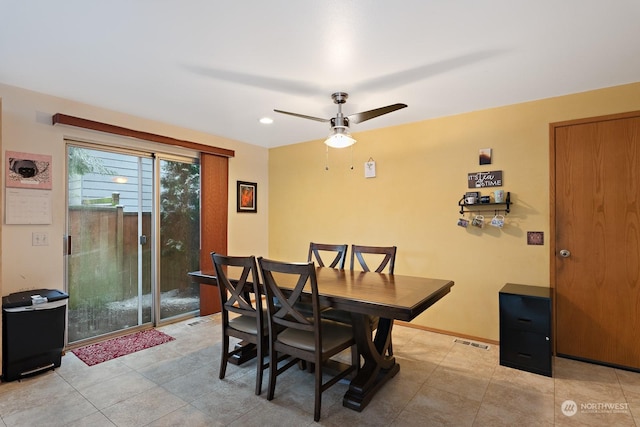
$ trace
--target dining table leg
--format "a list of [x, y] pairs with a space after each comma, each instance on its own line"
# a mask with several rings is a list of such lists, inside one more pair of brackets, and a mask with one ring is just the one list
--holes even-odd
[[363, 410], [382, 386], [399, 372], [400, 366], [395, 362], [395, 357], [387, 355], [387, 350], [390, 344], [393, 324], [393, 319], [379, 318], [378, 325], [374, 338], [368, 316], [352, 313], [353, 328], [357, 347], [363, 362], [357, 374], [352, 380], [343, 400], [343, 405], [358, 412]]

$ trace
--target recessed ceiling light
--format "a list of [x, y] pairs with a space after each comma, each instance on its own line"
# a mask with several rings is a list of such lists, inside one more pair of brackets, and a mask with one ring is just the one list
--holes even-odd
[[261, 124], [272, 124], [274, 120], [268, 117], [264, 117], [259, 120]]

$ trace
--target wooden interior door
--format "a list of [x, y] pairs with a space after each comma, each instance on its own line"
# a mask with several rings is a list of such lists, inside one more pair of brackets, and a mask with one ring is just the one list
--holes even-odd
[[555, 223], [553, 244], [552, 280], [555, 290], [556, 354], [615, 366], [640, 369], [640, 112], [555, 124], [551, 124], [552, 217]]

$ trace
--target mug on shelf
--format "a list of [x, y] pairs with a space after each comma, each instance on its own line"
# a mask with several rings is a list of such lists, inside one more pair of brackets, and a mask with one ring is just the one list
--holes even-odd
[[490, 203], [490, 196], [481, 196], [480, 199], [480, 203], [483, 204]]
[[505, 219], [504, 215], [498, 214], [496, 214], [492, 219], [490, 223], [493, 226], [498, 228], [502, 228], [504, 225]]
[[481, 228], [484, 226], [484, 216], [482, 215], [477, 215], [473, 218], [472, 223], [472, 225], [476, 227]]
[[476, 197], [474, 196], [466, 196], [464, 200], [465, 200], [465, 204], [471, 205], [476, 203]]
[[504, 201], [504, 191], [502, 190], [498, 190], [494, 191], [494, 199], [495, 203], [503, 203]]

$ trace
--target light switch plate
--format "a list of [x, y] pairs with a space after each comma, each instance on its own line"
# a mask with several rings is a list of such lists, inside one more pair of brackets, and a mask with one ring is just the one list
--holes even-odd
[[44, 232], [33, 232], [32, 235], [32, 246], [48, 246], [49, 244], [48, 233]]

